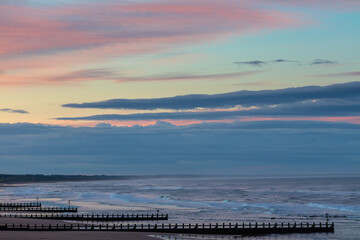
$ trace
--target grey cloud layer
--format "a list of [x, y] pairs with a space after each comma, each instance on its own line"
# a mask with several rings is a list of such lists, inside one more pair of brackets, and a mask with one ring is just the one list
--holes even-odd
[[321, 59], [316, 59], [309, 65], [319, 65], [330, 64], [334, 64], [338, 63], [336, 61]]
[[240, 65], [246, 65], [255, 66], [259, 67], [264, 65], [265, 63], [266, 65], [266, 62], [258, 60], [253, 60], [255, 61], [250, 61], [238, 62], [234, 62], [235, 64]]
[[63, 118], [56, 118], [59, 120], [93, 120], [97, 121], [110, 120], [117, 120], [121, 121], [134, 120], [161, 120], [165, 119], [180, 120], [218, 120], [231, 119], [239, 117], [252, 116], [265, 117], [283, 117], [281, 116], [300, 117], [304, 116], [307, 117], [322, 117], [329, 116], [333, 117], [344, 116], [360, 116], [360, 103], [360, 97], [354, 102], [341, 102], [343, 103], [322, 101], [283, 105], [275, 107], [266, 107], [258, 109], [233, 111], [217, 111], [195, 112], [171, 112], [153, 113], [131, 114], [124, 115], [118, 114], [106, 114], [81, 117]]
[[292, 63], [290, 62], [294, 63], [299, 61], [290, 60], [280, 59], [275, 59], [277, 60], [265, 61], [260, 60], [246, 61], [240, 61], [234, 62], [235, 64], [240, 65], [248, 65], [258, 67], [260, 67], [268, 63], [287, 63], [285, 62]]
[[[297, 63], [300, 61], [281, 59], [275, 59], [277, 60], [265, 61], [261, 60], [245, 61], [240, 61], [234, 62], [235, 64], [240, 65], [247, 65], [255, 67], [261, 67], [269, 63]], [[335, 64], [339, 62], [323, 59], [315, 59], [308, 65], [322, 65]]]
[[96, 80], [109, 80], [117, 82], [134, 82], [157, 81], [166, 81], [189, 80], [211, 80], [232, 79], [236, 79], [239, 77], [252, 75], [261, 72], [259, 71], [250, 71], [234, 72], [218, 74], [191, 74], [171, 73], [149, 76], [143, 76], [135, 77], [123, 76], [116, 73], [112, 71], [105, 69], [87, 69], [85, 70], [72, 72], [56, 77], [49, 79], [52, 81], [73, 81]]
[[183, 109], [206, 108], [224, 108], [233, 107], [237, 105], [241, 105], [246, 107], [255, 106], [261, 106], [279, 104], [286, 104], [317, 99], [336, 99], [341, 100], [360, 97], [360, 82], [352, 82], [350, 83], [331, 85], [322, 87], [316, 86], [301, 87], [276, 90], [252, 91], [240, 91], [220, 94], [208, 95], [203, 94], [187, 95], [164, 98], [142, 99], [113, 99], [105, 101], [84, 103], [72, 103], [63, 105], [64, 107], [79, 108], [119, 109], [141, 109], [145, 110], [162, 109], [171, 109], [178, 110]]
[[11, 113], [16, 113], [27, 114], [30, 112], [20, 109], [16, 109], [6, 108], [2, 108], [4, 109], [0, 109], [0, 111]]
[[360, 171], [358, 161], [360, 150], [358, 146], [360, 138], [360, 126], [352, 124], [304, 121], [268, 121], [262, 122], [208, 123], [178, 127], [167, 123], [161, 122], [153, 126], [143, 127], [138, 126], [130, 127], [112, 127], [104, 124], [93, 128], [83, 127], [79, 128], [29, 124], [0, 124], [0, 161], [1, 171], [17, 173], [68, 173], [127, 174], [182, 173], [249, 174], [274, 173], [339, 172]]

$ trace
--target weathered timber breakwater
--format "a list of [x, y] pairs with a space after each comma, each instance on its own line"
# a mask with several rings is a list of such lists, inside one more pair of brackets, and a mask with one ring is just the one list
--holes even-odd
[[4, 214], [0, 216], [0, 218], [21, 218], [42, 219], [61, 220], [84, 221], [155, 221], [168, 220], [168, 214]]
[[[25, 222], [9, 223], [5, 222], [4, 224], [0, 224], [0, 231], [87, 231], [110, 232], [134, 232], [157, 233], [190, 234], [232, 235], [255, 235], [278, 234], [305, 233], [334, 233], [334, 224], [327, 221], [324, 223], [302, 223], [233, 223], [221, 224], [217, 223], [187, 224], [170, 224], [124, 224], [88, 224], [80, 223], [76, 224], [70, 223], [59, 224], [58, 222], [50, 222], [56, 220], [68, 220], [82, 222], [93, 222], [136, 221], [155, 221], [168, 220], [168, 214], [72, 214], [57, 214], [65, 212], [76, 212], [79, 210], [74, 207], [43, 207], [37, 203], [2, 203], [0, 206], [0, 211], [38, 212], [33, 214], [0, 214], [0, 218], [4, 220], [16, 218]], [[43, 224], [31, 224], [26, 222], [27, 219], [37, 219], [48, 220]], [[40, 212], [47, 212], [43, 214]]]
[[42, 205], [43, 204], [36, 202], [32, 202], [34, 203], [0, 203], [0, 208], [11, 208], [28, 207], [41, 207]]
[[78, 208], [72, 207], [0, 207], [0, 211], [13, 212], [77, 212], [78, 210]]
[[301, 224], [293, 223], [263, 223], [233, 224], [229, 224], [158, 224], [150, 225], [152, 224], [116, 225], [86, 225], [75, 224], [53, 225], [40, 225], [18, 224], [8, 224], [0, 225], [0, 231], [102, 231], [125, 232], [139, 232], [162, 233], [193, 234], [203, 234], [226, 235], [253, 235], [276, 234], [307, 233], [325, 232], [329, 233], [334, 232], [334, 223], [299, 223]]

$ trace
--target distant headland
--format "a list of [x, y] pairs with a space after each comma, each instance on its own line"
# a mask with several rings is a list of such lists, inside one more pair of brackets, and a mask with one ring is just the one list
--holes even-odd
[[55, 175], [33, 174], [26, 174], [22, 175], [12, 174], [0, 174], [0, 184], [3, 183], [22, 183], [45, 182], [52, 182], [75, 181], [90, 181], [113, 180], [123, 180], [136, 179], [140, 177], [140, 176], [120, 176], [98, 175]]

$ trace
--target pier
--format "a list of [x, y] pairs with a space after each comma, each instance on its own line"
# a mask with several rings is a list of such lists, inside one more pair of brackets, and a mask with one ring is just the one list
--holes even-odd
[[254, 223], [216, 224], [153, 224], [155, 225], [147, 224], [132, 224], [134, 225], [126, 224], [114, 225], [105, 224], [107, 225], [70, 224], [58, 225], [60, 224], [52, 225], [43, 225], [15, 224], [6, 224], [0, 225], [0, 231], [102, 231], [125, 232], [139, 232], [162, 233], [189, 234], [201, 234], [224, 235], [254, 235], [277, 234], [306, 233], [334, 233], [334, 223], [329, 224], [327, 221], [326, 223]]
[[0, 218], [22, 218], [41, 219], [62, 220], [85, 221], [155, 221], [168, 220], [168, 214], [1, 214]]

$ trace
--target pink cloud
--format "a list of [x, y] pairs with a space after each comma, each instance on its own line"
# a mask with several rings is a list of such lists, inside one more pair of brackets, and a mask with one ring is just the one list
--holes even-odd
[[296, 7], [302, 6], [300, 7], [314, 8], [326, 10], [329, 9], [339, 11], [359, 11], [360, 9], [360, 2], [357, 0], [269, 0], [253, 0], [252, 2], [256, 4], [264, 4], [271, 5], [273, 6], [277, 4], [281, 6]]
[[238, 120], [243, 121], [272, 121], [276, 120], [285, 121], [317, 121], [336, 122], [344, 122], [356, 124], [360, 124], [360, 117], [354, 116], [351, 116], [347, 117], [242, 117]]
[[[205, 122], [230, 123], [237, 121], [249, 122], [254, 121], [314, 121], [337, 122], [342, 122], [356, 124], [360, 124], [360, 117], [353, 116], [355, 117], [305, 117], [283, 118], [275, 118], [267, 117], [269, 118], [259, 117], [243, 117], [235, 119], [215, 120], [208, 121], [194, 120], [173, 120], [167, 119], [161, 120], [171, 123], [172, 125], [181, 126], [204, 123]], [[55, 121], [54, 124], [64, 126], [83, 127], [87, 126], [88, 127], [93, 127], [100, 123], [108, 123], [114, 126], [126, 126], [130, 127], [135, 125], [144, 126], [154, 125], [157, 121], [153, 120], [149, 121], [124, 121], [108, 120], [106, 121], [85, 121], [81, 122], [77, 121]]]
[[240, 35], [251, 34], [268, 29], [280, 29], [295, 26], [301, 23], [298, 16], [271, 9], [249, 7], [246, 1], [227, 1], [201, 0], [196, 2], [190, 1], [172, 2], [168, 1], [142, 2], [121, 4], [113, 2], [100, 2], [84, 4], [71, 4], [63, 6], [55, 5], [45, 6], [12, 5], [0, 3], [0, 58], [0, 62], [5, 70], [29, 68], [39, 68], [50, 70], [77, 66], [81, 68], [84, 63], [102, 61], [117, 57], [136, 54], [153, 53], [161, 52], [169, 48], [201, 42], [206, 42], [226, 38], [233, 35]]
[[1, 17], [0, 26], [1, 31], [0, 50], [0, 55], [13, 55], [33, 53], [44, 53], [60, 51], [71, 51], [77, 49], [97, 48], [106, 45], [114, 45], [116, 53], [116, 44], [127, 44], [136, 41], [140, 43], [163, 44], [174, 44], [204, 40], [225, 34], [242, 34], [269, 28], [281, 28], [297, 24], [298, 20], [292, 16], [279, 11], [250, 8], [240, 2], [236, 4], [231, 1], [220, 3], [212, 1], [194, 3], [183, 1], [179, 3], [137, 3], [129, 4], [103, 3], [84, 5], [73, 5], [66, 7], [50, 7], [46, 9], [41, 8], [17, 6], [1, 5], [0, 12]]
[[194, 3], [184, 1], [176, 4], [163, 3], [139, 3], [129, 4], [103, 3], [84, 5], [73, 5], [66, 7], [51, 7], [47, 9], [28, 7], [1, 5], [0, 12], [2, 19], [0, 23], [1, 32], [0, 45], [0, 51], [2, 55], [11, 54], [41, 53], [45, 51], [70, 51], [76, 49], [96, 48], [100, 46], [116, 44], [126, 44], [135, 41], [158, 44], [179, 43], [203, 40], [208, 37], [229, 33], [234, 34], [240, 34], [270, 28], [280, 28], [297, 24], [298, 20], [292, 16], [278, 11], [249, 8], [245, 5], [240, 3], [236, 4], [231, 1], [220, 3], [212, 1]]

